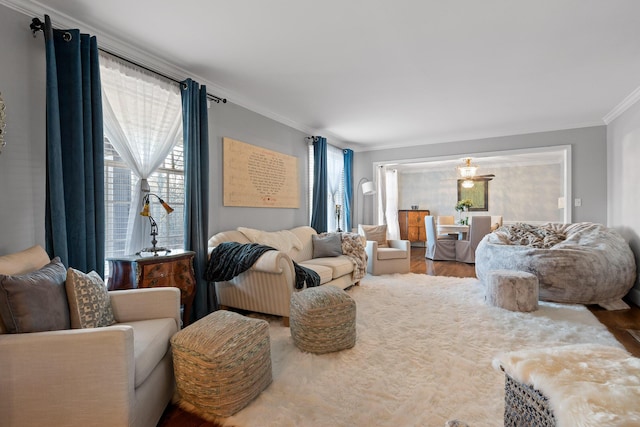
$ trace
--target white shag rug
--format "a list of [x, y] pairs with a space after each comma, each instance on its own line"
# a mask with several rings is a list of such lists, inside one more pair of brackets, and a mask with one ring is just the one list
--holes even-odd
[[283, 327], [279, 319], [272, 318], [270, 322], [273, 381], [249, 406], [222, 422], [225, 426], [298, 427], [375, 426], [381, 427], [444, 426], [447, 420], [458, 419], [474, 427], [503, 426], [504, 376], [492, 367], [492, 359], [501, 352], [571, 344], [590, 343], [622, 347], [600, 322], [583, 306], [541, 302], [539, 311], [531, 313], [519, 313], [488, 306], [484, 303], [484, 288], [479, 280], [409, 274], [395, 274], [367, 278], [347, 292], [355, 299], [357, 307], [357, 340], [354, 348], [322, 355], [303, 353], [295, 347], [288, 328]]

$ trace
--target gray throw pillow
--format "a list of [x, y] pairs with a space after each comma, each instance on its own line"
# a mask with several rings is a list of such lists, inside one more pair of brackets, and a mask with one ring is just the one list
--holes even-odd
[[92, 328], [109, 326], [116, 323], [111, 305], [110, 297], [107, 288], [99, 274], [93, 270], [87, 274], [72, 268], [68, 268], [65, 288], [66, 287], [70, 315], [71, 327], [75, 329], [84, 328]]
[[69, 329], [70, 325], [69, 311], [65, 289], [66, 269], [57, 256], [51, 262], [40, 269], [26, 274], [13, 276], [0, 274], [0, 315], [8, 333], [23, 333], [47, 331]]
[[321, 236], [316, 235], [312, 235], [313, 253], [313, 258], [334, 257], [342, 255], [342, 246], [341, 235], [336, 233], [337, 234], [329, 234]]

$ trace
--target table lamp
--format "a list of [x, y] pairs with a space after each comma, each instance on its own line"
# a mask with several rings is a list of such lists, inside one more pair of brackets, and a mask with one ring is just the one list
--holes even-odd
[[156, 237], [158, 233], [158, 227], [156, 222], [150, 214], [150, 197], [153, 196], [158, 200], [168, 214], [170, 214], [174, 209], [169, 206], [164, 200], [157, 195], [153, 193], [149, 193], [144, 196], [143, 201], [143, 209], [140, 213], [140, 215], [148, 218], [150, 222], [151, 228], [151, 232], [150, 234], [152, 238], [151, 243], [152, 247], [143, 249], [136, 254], [139, 255], [143, 252], [150, 252], [157, 256], [158, 252], [170, 252], [170, 249], [162, 247], [156, 247], [157, 242]]

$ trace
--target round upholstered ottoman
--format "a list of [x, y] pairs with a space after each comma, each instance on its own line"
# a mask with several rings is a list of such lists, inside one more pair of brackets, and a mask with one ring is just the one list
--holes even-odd
[[538, 310], [539, 288], [538, 279], [536, 275], [524, 271], [504, 270], [494, 270], [489, 272], [486, 277], [486, 289], [485, 300], [491, 305], [503, 308], [511, 311], [526, 312]]
[[177, 389], [180, 396], [180, 405], [187, 410], [194, 408], [199, 415], [225, 417], [231, 416], [247, 405], [265, 389], [272, 381], [269, 328], [268, 322], [264, 320], [249, 318], [233, 312], [219, 310], [201, 319], [175, 334], [171, 340], [174, 367]]
[[332, 352], [350, 348], [355, 345], [356, 337], [356, 303], [343, 289], [328, 285], [306, 289], [292, 294], [290, 308], [290, 327], [291, 335], [296, 346], [301, 350], [318, 354]]

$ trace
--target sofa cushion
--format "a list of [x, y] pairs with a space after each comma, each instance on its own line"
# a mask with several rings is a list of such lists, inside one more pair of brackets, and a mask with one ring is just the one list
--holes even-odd
[[49, 263], [40, 269], [23, 275], [0, 275], [0, 314], [8, 333], [22, 333], [69, 329], [70, 325], [68, 304], [64, 284], [66, 276], [66, 269], [57, 256]]
[[313, 251], [313, 258], [334, 257], [342, 255], [342, 242], [341, 235], [337, 233], [333, 233], [321, 236], [317, 235], [312, 235]]
[[340, 256], [336, 257], [315, 258], [305, 262], [304, 265], [307, 266], [319, 265], [321, 266], [330, 268], [332, 272], [332, 279], [338, 278], [342, 276], [352, 274], [354, 268], [353, 263], [350, 258], [344, 256]]
[[169, 345], [170, 339], [178, 330], [175, 320], [172, 318], [161, 318], [159, 319], [147, 320], [124, 323], [119, 323], [122, 325], [130, 325], [134, 330], [134, 354], [135, 376], [134, 383], [136, 388], [144, 382], [169, 349]]
[[270, 232], [254, 229], [242, 227], [238, 227], [238, 231], [244, 234], [251, 242], [273, 247], [273, 248], [287, 253], [293, 249], [302, 250], [302, 243], [295, 234], [288, 230], [285, 230]]
[[298, 265], [311, 269], [317, 273], [320, 277], [320, 285], [330, 282], [333, 278], [333, 272], [332, 268], [325, 266], [317, 264], [312, 264], [307, 262], [303, 262]]
[[65, 286], [69, 308], [71, 327], [75, 329], [84, 328], [91, 328], [109, 326], [116, 323], [114, 317], [108, 292], [106, 287], [101, 277], [94, 271], [87, 274], [72, 268], [68, 268]]
[[379, 248], [386, 247], [388, 246], [387, 239], [387, 224], [383, 225], [359, 225], [360, 231], [365, 237], [366, 241], [376, 241]]
[[377, 252], [377, 260], [402, 259], [407, 259], [408, 255], [407, 251], [395, 248], [379, 248]]

